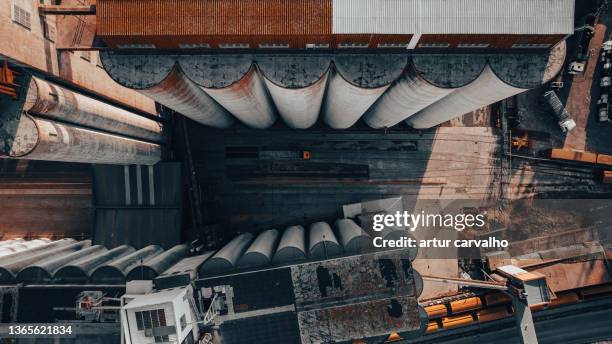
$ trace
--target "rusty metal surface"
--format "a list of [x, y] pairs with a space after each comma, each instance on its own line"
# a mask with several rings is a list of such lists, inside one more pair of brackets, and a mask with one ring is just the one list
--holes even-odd
[[418, 55], [413, 57], [411, 62], [402, 76], [368, 111], [364, 116], [365, 121], [370, 127], [377, 128], [391, 127], [408, 118], [458, 89], [472, 82], [480, 75], [486, 64], [485, 56], [471, 55]]
[[415, 298], [405, 296], [357, 303], [348, 305], [319, 309], [310, 310], [298, 313], [298, 322], [300, 326], [301, 343], [332, 343], [349, 341], [354, 339], [367, 338], [377, 339], [381, 342], [393, 332], [417, 332], [421, 327], [421, 321], [415, 311], [419, 309]]
[[408, 255], [405, 250], [397, 250], [393, 251], [347, 257], [291, 266], [296, 306], [300, 308], [310, 308], [341, 304], [351, 299], [364, 297], [372, 299], [400, 295], [416, 297], [416, 292], [414, 274]]
[[263, 81], [259, 75], [256, 67], [253, 67], [244, 77], [232, 85], [225, 88], [203, 88], [205, 92], [209, 95], [237, 118], [245, 124], [255, 128], [263, 129], [272, 126], [276, 120], [276, 109], [271, 101]]
[[234, 118], [222, 107], [201, 89], [192, 81], [188, 79], [180, 69], [176, 68], [161, 83], [153, 87], [141, 90], [142, 93], [154, 99], [160, 103], [174, 110], [199, 123], [218, 128], [225, 128], [234, 123]]
[[330, 67], [330, 57], [322, 56], [262, 56], [257, 58], [257, 64], [272, 98], [284, 122], [292, 128], [305, 129], [315, 124], [319, 116], [328, 79], [328, 71]]
[[38, 160], [109, 164], [132, 164], [153, 165], [161, 160], [161, 149], [159, 145], [147, 143], [122, 137], [68, 125], [31, 116], [22, 116], [19, 128], [15, 134], [15, 140], [12, 146], [10, 156]]
[[332, 18], [332, 0], [215, 0], [211, 1], [189, 0], [176, 0], [172, 1], [162, 0], [100, 0], [97, 2], [98, 30], [99, 36], [124, 35], [141, 36], [178, 35], [190, 36], [201, 35], [311, 35], [331, 34]]
[[592, 260], [562, 263], [531, 270], [529, 272], [537, 272], [546, 276], [549, 287], [555, 292], [568, 290], [585, 287], [599, 285], [612, 282], [612, 278], [607, 268], [605, 260], [601, 259], [596, 259]]
[[163, 141], [161, 124], [133, 113], [88, 97], [41, 79], [33, 77], [30, 83], [24, 106], [24, 110], [32, 114], [40, 115], [65, 122], [141, 139], [157, 142]]
[[480, 76], [472, 83], [466, 86], [460, 88], [409, 118], [405, 121], [411, 126], [418, 129], [429, 128], [485, 106], [526, 91], [526, 89], [511, 86], [499, 79], [490, 66], [488, 65]]
[[[390, 5], [373, 2], [347, 2], [327, 0], [240, 0], [220, 1], [176, 0], [171, 2], [163, 0], [100, 0], [97, 7], [98, 35], [112, 48], [136, 43], [151, 44], [160, 49], [177, 49], [182, 44], [207, 44], [212, 48], [218, 48], [219, 44], [228, 43], [248, 44], [250, 48], [258, 48], [261, 43], [287, 44], [292, 48], [304, 49], [308, 43], [328, 44], [333, 49], [344, 43], [355, 43], [368, 48], [378, 48], [379, 43], [407, 45], [414, 33], [423, 34], [422, 42], [446, 42], [454, 49], [459, 43], [489, 43], [491, 48], [511, 48], [513, 43], [559, 42], [570, 31], [559, 29], [573, 20], [570, 16], [559, 14], [570, 9], [561, 4], [553, 6], [556, 12], [536, 20], [528, 14], [539, 8], [548, 8], [545, 1], [537, 1], [540, 6], [530, 6], [519, 8], [512, 4], [513, 11], [499, 18], [507, 27], [501, 29], [496, 21], [491, 20], [492, 16], [506, 6], [497, 6], [497, 11], [475, 14], [479, 12], [456, 15], [455, 6], [427, 6], [415, 1]], [[480, 4], [476, 0], [471, 4], [458, 6], [465, 9]], [[487, 22], [481, 25], [475, 25], [480, 17]], [[419, 12], [420, 6], [428, 10], [428, 14]], [[403, 21], [396, 16], [405, 16]], [[406, 15], [401, 11], [412, 11]], [[457, 27], [464, 27], [460, 33]]]

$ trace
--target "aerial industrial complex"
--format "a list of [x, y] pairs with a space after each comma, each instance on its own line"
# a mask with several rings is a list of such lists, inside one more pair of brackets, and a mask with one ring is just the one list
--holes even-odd
[[235, 343], [602, 343], [612, 340], [612, 121], [608, 117], [612, 78], [612, 13], [606, 0], [0, 0], [0, 343], [230, 344]]

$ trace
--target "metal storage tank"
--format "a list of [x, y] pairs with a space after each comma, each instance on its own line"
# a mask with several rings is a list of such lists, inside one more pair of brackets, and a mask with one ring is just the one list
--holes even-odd
[[126, 279], [127, 281], [138, 280], [151, 280], [171, 267], [187, 255], [188, 246], [184, 244], [182, 245], [177, 245], [166, 251], [153, 257], [134, 267], [127, 273]]
[[330, 57], [310, 56], [274, 55], [276, 56], [257, 56], [257, 64], [270, 94], [282, 119], [289, 127], [297, 129], [306, 129], [315, 124], [319, 116], [327, 83], [331, 61]]
[[3, 263], [8, 264], [8, 262], [20, 259], [25, 256], [29, 256], [45, 251], [51, 250], [58, 247], [67, 245], [75, 243], [77, 241], [67, 238], [69, 239], [62, 239], [55, 241], [51, 242], [44, 240], [39, 240], [25, 241], [20, 243], [16, 243], [9, 246], [18, 245], [22, 245], [18, 250], [4, 256], [2, 258], [1, 264]]
[[24, 111], [57, 120], [86, 127], [99, 129], [109, 132], [158, 143], [163, 141], [161, 124], [155, 121], [72, 91], [60, 86], [38, 78], [32, 77], [24, 103]]
[[181, 68], [189, 78], [197, 84], [211, 97], [243, 123], [254, 128], [267, 128], [274, 124], [276, 117], [276, 110], [273, 105], [263, 82], [257, 71], [257, 67], [253, 64], [252, 55], [212, 55], [204, 56], [184, 56], [178, 60]]
[[270, 265], [272, 260], [273, 255], [279, 236], [279, 232], [275, 229], [271, 229], [260, 233], [238, 261], [238, 267], [248, 268], [249, 267], [257, 267]]
[[98, 284], [125, 284], [127, 273], [132, 269], [151, 257], [159, 254], [164, 251], [162, 248], [156, 245], [150, 245], [121, 258], [102, 265], [95, 269], [91, 276], [91, 282]]
[[9, 256], [18, 252], [24, 251], [29, 249], [46, 245], [50, 242], [48, 239], [40, 240], [42, 239], [37, 239], [29, 241], [25, 241], [22, 239], [18, 239], [12, 240], [7, 241], [3, 246], [0, 246], [0, 257], [4, 257]]
[[244, 233], [236, 237], [222, 248], [211, 258], [199, 267], [198, 274], [201, 276], [207, 276], [228, 271], [236, 267], [238, 260], [249, 246], [253, 239], [253, 235], [250, 233]]
[[54, 276], [54, 280], [59, 283], [83, 283], [87, 282], [94, 270], [99, 266], [107, 262], [115, 260], [125, 256], [135, 251], [131, 246], [123, 245], [108, 251], [100, 252], [94, 255], [83, 257], [69, 264], [64, 266], [57, 271]]
[[0, 242], [0, 247], [2, 247], [13, 244], [18, 243], [24, 242], [24, 239], [22, 238], [15, 238], [17, 239], [12, 239], [1, 241]]
[[26, 267], [41, 261], [54, 258], [53, 257], [80, 250], [81, 248], [91, 246], [91, 241], [87, 240], [87, 241], [76, 242], [73, 240], [68, 240], [64, 239], [52, 243], [48, 245], [31, 249], [27, 251], [21, 252], [14, 257], [3, 258], [0, 264], [0, 283], [13, 283], [17, 273]]
[[502, 55], [489, 57], [489, 63], [485, 68], [482, 74], [473, 82], [455, 91], [449, 95], [409, 118], [406, 122], [415, 128], [422, 129], [429, 128], [483, 107], [520, 93], [549, 81], [561, 71], [565, 59], [566, 47], [564, 41], [549, 53], [543, 54]]
[[35, 283], [49, 283], [51, 282], [56, 271], [65, 265], [73, 261], [98, 254], [102, 252], [106, 252], [108, 250], [103, 246], [99, 245], [95, 245], [70, 253], [65, 253], [55, 258], [51, 258], [26, 267], [17, 274], [16, 279], [18, 283], [34, 284]]
[[345, 253], [352, 254], [358, 254], [372, 249], [373, 246], [371, 237], [358, 225], [352, 219], [341, 219], [336, 221], [335, 225], [337, 236], [344, 249]]
[[331, 127], [335, 129], [345, 129], [353, 126], [371, 106], [403, 72], [407, 64], [407, 57], [400, 55], [359, 55], [339, 55], [334, 57], [334, 63], [322, 112], [324, 121]]
[[156, 289], [163, 289], [179, 287], [188, 285], [198, 277], [198, 268], [216, 252], [213, 251], [208, 251], [200, 255], [184, 258], [154, 279], [154, 284]]
[[123, 86], [134, 89], [167, 107], [199, 123], [218, 128], [227, 128], [234, 122], [234, 118], [195, 84], [187, 78], [178, 65], [174, 56], [125, 55], [115, 54], [107, 52], [101, 52], [100, 57], [105, 69], [111, 78]]
[[281, 264], [304, 259], [306, 258], [305, 230], [302, 226], [296, 225], [298, 226], [290, 226], [284, 231], [273, 258], [273, 262], [277, 264]]
[[342, 249], [337, 240], [330, 226], [324, 222], [316, 222], [311, 225], [309, 229], [309, 257], [321, 257], [325, 258], [339, 255], [342, 253]]
[[381, 128], [392, 127], [446, 96], [455, 90], [472, 82], [481, 74], [487, 62], [485, 56], [471, 55], [415, 55], [409, 63], [407, 69], [397, 82], [393, 84], [385, 94], [369, 109], [364, 118], [367, 124], [373, 128]]
[[71, 125], [24, 114], [21, 115], [9, 155], [10, 157], [37, 160], [108, 164], [129, 164], [152, 165], [160, 161], [161, 157], [161, 149], [159, 145]]

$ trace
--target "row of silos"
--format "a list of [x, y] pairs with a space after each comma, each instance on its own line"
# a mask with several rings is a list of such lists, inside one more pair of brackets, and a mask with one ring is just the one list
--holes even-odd
[[296, 54], [274, 55], [211, 55], [155, 56], [123, 55], [109, 52], [101, 55], [107, 73], [122, 85], [136, 89], [168, 107], [202, 124], [221, 128], [230, 126], [234, 118], [253, 128], [267, 128], [273, 125], [279, 116], [290, 128], [307, 129], [320, 119], [333, 129], [347, 129], [362, 118], [372, 128], [387, 128], [404, 121], [416, 128], [428, 128], [547, 82], [562, 69], [566, 45], [562, 43], [550, 53], [488, 55], [478, 54], [448, 55], [360, 54], [317, 55]]
[[77, 92], [56, 83], [32, 75], [24, 75], [22, 79], [25, 85], [16, 101], [4, 104], [2, 110], [5, 115], [0, 124], [9, 129], [5, 134], [4, 145], [0, 145], [0, 150], [9, 157], [36, 160], [110, 164], [135, 164], [152, 165], [161, 160], [161, 145], [164, 141], [161, 123], [151, 119]]
[[[325, 222], [315, 222], [306, 229], [299, 225], [289, 226], [282, 233], [275, 229], [266, 230], [256, 236], [250, 233], [240, 234], [220, 249], [188, 258], [189, 248], [187, 244], [177, 245], [165, 251], [155, 244], [137, 250], [125, 244], [111, 249], [98, 245], [94, 245], [88, 240], [78, 242], [72, 239], [65, 239], [54, 241], [40, 239], [28, 241], [17, 239], [0, 242], [0, 252], [4, 248], [22, 245], [25, 249], [12, 251], [0, 259], [0, 284], [22, 283], [27, 284], [79, 284], [90, 283], [103, 285], [124, 284], [128, 281], [164, 279], [161, 283], [165, 285], [173, 285], [177, 283], [186, 283], [198, 276], [208, 277], [238, 269], [265, 268], [275, 265], [280, 265], [332, 258], [344, 255], [357, 255], [374, 251], [372, 237], [351, 219], [340, 219], [331, 226]], [[405, 230], [390, 230], [375, 234], [385, 239], [396, 240], [409, 235]], [[412, 261], [416, 256], [416, 249], [405, 249]]]
[[[332, 226], [325, 222], [317, 222], [310, 225], [307, 231], [303, 226], [297, 225], [287, 227], [282, 233], [275, 229], [270, 229], [259, 233], [256, 237], [250, 233], [240, 234], [223, 247], [199, 268], [199, 276], [210, 276], [236, 269], [244, 269], [294, 263], [312, 259], [316, 260], [337, 257], [343, 255], [356, 255], [374, 250], [372, 237], [351, 219], [340, 219]], [[402, 235], [407, 236], [406, 231], [400, 230], [382, 233], [383, 239], [398, 239]], [[413, 260], [416, 256], [416, 250], [410, 250], [409, 255]]]
[[40, 239], [27, 241], [20, 239], [0, 242], [0, 249], [17, 244], [31, 243], [28, 248], [5, 255], [0, 261], [0, 284], [24, 283], [29, 284], [81, 284], [85, 283], [102, 284], [123, 284], [131, 280], [151, 280], [172, 268], [186, 257], [188, 252], [188, 245], [177, 245], [165, 251], [157, 245], [151, 245], [137, 250], [130, 246], [124, 245], [109, 249], [100, 245], [91, 245], [91, 241], [87, 240], [78, 242], [72, 239], [65, 239], [54, 241]]

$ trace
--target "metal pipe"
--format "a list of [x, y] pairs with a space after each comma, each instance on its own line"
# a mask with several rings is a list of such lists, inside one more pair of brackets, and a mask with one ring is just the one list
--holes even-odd
[[394, 126], [451, 93], [455, 90], [472, 82], [480, 75], [486, 64], [485, 56], [465, 55], [416, 55], [412, 59], [402, 77], [395, 83], [388, 90], [367, 112], [364, 119], [369, 126], [375, 128], [385, 128]]
[[264, 84], [257, 71], [257, 66], [253, 64], [251, 55], [210, 55], [208, 56], [184, 56], [179, 59], [179, 65], [188, 77], [202, 88], [206, 93], [243, 123], [254, 128], [267, 128], [274, 124], [276, 117], [276, 110], [270, 99]]
[[161, 160], [161, 147], [157, 145], [91, 130], [23, 114], [20, 121], [9, 153], [9, 157], [39, 160], [107, 164], [129, 164], [152, 165]]
[[399, 55], [339, 55], [334, 58], [334, 66], [330, 77], [328, 89], [322, 111], [324, 121], [331, 127], [335, 129], [345, 129], [354, 125], [371, 106], [389, 87], [393, 81], [399, 77], [407, 65], [407, 57]]
[[161, 125], [154, 121], [103, 102], [87, 97], [41, 79], [33, 77], [30, 82], [24, 106], [24, 111], [56, 120], [127, 136], [159, 143], [163, 141]]
[[290, 128], [305, 129], [315, 124], [320, 113], [329, 74], [329, 70], [331, 61], [329, 57], [280, 55], [282, 56], [263, 56], [257, 58], [257, 64], [270, 94], [283, 120]]

